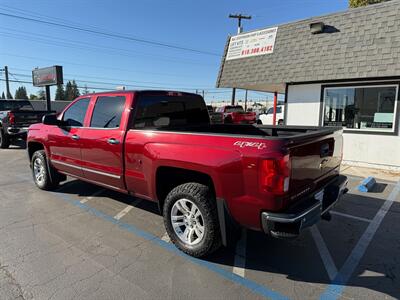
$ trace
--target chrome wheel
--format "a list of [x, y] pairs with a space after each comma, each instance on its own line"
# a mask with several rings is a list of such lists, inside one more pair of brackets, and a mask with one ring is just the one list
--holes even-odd
[[198, 207], [191, 200], [185, 199], [180, 199], [175, 202], [171, 210], [171, 215], [170, 215], [172, 227], [173, 227], [174, 231], [180, 240], [186, 244], [193, 246], [201, 242], [204, 236], [204, 220], [202, 215]]
[[45, 178], [45, 167], [42, 160], [39, 158], [34, 159], [33, 168], [35, 179], [38, 184], [42, 184], [44, 182]]

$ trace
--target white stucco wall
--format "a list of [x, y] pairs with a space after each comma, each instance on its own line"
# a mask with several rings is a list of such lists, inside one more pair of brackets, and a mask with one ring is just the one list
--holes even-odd
[[400, 136], [373, 135], [371, 134], [360, 134], [344, 133], [343, 136], [344, 141], [343, 150], [343, 159], [345, 164], [352, 165], [357, 165], [369, 167], [375, 167], [387, 169], [391, 169], [395, 171], [400, 171]]
[[[400, 136], [396, 136], [373, 134], [365, 134], [343, 133], [344, 140], [343, 155], [344, 164], [388, 169], [396, 171], [400, 171]], [[319, 122], [320, 99], [321, 95], [321, 84], [309, 84], [307, 85], [294, 85], [288, 87], [287, 120], [287, 125], [301, 125], [318, 126]], [[398, 122], [400, 133], [400, 122]]]
[[288, 89], [288, 93], [287, 120], [287, 125], [298, 125], [319, 126], [320, 95], [321, 91], [321, 84], [311, 84], [307, 85], [289, 85]]

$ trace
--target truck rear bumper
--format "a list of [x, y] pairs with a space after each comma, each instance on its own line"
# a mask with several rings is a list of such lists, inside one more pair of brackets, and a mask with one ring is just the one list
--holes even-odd
[[285, 213], [280, 213], [263, 212], [261, 215], [262, 226], [265, 233], [274, 237], [283, 238], [290, 238], [297, 237], [303, 229], [311, 226], [320, 221], [321, 217], [325, 214], [335, 205], [342, 195], [348, 191], [347, 187], [348, 180], [346, 176], [340, 175], [339, 176], [320, 190], [315, 193], [300, 204], [288, 209]]
[[7, 133], [10, 135], [26, 135], [28, 130], [28, 127], [10, 127], [8, 128], [7, 129]]

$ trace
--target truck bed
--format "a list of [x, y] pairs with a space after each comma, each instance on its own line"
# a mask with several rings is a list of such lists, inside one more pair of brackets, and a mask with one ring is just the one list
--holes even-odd
[[202, 125], [179, 127], [165, 127], [156, 129], [161, 131], [180, 132], [209, 134], [226, 135], [235, 135], [273, 139], [281, 138], [282, 139], [288, 138], [292, 139], [301, 139], [307, 137], [314, 137], [322, 135], [328, 135], [342, 129], [339, 127], [325, 127], [311, 126], [307, 127], [303, 126], [282, 126], [260, 125], [250, 125], [242, 124], [238, 125], [234, 124], [205, 124], [207, 125]]

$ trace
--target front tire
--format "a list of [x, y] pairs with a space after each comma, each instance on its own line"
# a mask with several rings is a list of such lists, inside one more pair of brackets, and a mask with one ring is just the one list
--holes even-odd
[[164, 203], [163, 214], [165, 227], [171, 240], [179, 249], [188, 254], [195, 257], [202, 257], [210, 254], [219, 248], [221, 244], [221, 238], [217, 213], [216, 201], [208, 186], [197, 183], [185, 183], [174, 188], [168, 195]]
[[44, 150], [39, 150], [34, 153], [32, 157], [31, 164], [33, 179], [36, 185], [39, 189], [46, 190], [52, 190], [59, 186], [59, 181], [55, 171], [53, 172], [54, 176], [50, 176], [50, 172], [53, 170], [49, 170], [49, 165], [48, 167], [47, 161], [46, 154]]
[[1, 129], [0, 130], [0, 147], [1, 149], [5, 149], [9, 148], [10, 144], [9, 138], [7, 134]]

